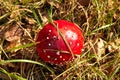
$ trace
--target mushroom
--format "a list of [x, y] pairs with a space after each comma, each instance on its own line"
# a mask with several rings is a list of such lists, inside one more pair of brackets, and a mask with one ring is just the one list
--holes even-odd
[[69, 61], [70, 61], [77, 57], [75, 56], [81, 54], [84, 42], [84, 38], [81, 30], [77, 25], [71, 22], [64, 20], [56, 20], [52, 23], [49, 23], [45, 25], [43, 29], [38, 33], [38, 36], [36, 40], [36, 50], [38, 54], [43, 61], [48, 62], [52, 64], [62, 64], [62, 65]]

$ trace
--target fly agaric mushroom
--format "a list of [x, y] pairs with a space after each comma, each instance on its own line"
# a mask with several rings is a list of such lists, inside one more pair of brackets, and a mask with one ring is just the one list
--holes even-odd
[[67, 21], [65, 20], [56, 20], [52, 23], [49, 23], [46, 25], [44, 27], [38, 34], [37, 41], [36, 39], [37, 44], [36, 45], [36, 49], [40, 57], [43, 61], [48, 62], [52, 64], [63, 64], [74, 59], [75, 57], [81, 53], [83, 46], [84, 42], [84, 38], [80, 28], [75, 24]]

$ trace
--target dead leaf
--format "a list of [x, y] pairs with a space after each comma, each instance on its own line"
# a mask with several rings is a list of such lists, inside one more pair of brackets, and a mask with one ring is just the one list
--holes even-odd
[[100, 37], [97, 43], [97, 47], [96, 50], [98, 55], [101, 56], [104, 54], [105, 54], [105, 48], [106, 42], [102, 39]]
[[[11, 25], [9, 24], [5, 27], [7, 27], [6, 31], [4, 35], [6, 41], [9, 41], [5, 44], [4, 48], [8, 50], [11, 48], [21, 45], [20, 40], [21, 39], [24, 32], [17, 24], [13, 24]], [[14, 50], [17, 51], [17, 50], [18, 49]]]
[[113, 52], [117, 52], [115, 51], [120, 52], [120, 38], [118, 39], [117, 39], [108, 43], [108, 47], [107, 47], [109, 52], [112, 53]]
[[23, 30], [16, 24], [14, 25], [9, 25], [8, 24], [9, 28], [5, 33], [5, 39], [10, 42], [16, 41], [20, 39], [23, 33]]

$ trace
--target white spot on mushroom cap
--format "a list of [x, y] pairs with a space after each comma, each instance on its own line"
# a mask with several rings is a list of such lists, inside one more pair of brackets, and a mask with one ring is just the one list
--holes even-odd
[[81, 43], [77, 43], [77, 46], [81, 45], [79, 44]]
[[62, 58], [62, 56], [59, 57]]
[[49, 46], [51, 46], [50, 42], [48, 45]]
[[53, 40], [58, 40], [58, 36], [54, 35], [53, 38]]
[[49, 39], [49, 37], [46, 37], [46, 39]]
[[65, 61], [65, 59], [62, 60]]
[[78, 38], [77, 34], [70, 30], [65, 33], [67, 37], [72, 39], [73, 40], [77, 40]]
[[46, 50], [43, 50], [44, 53], [46, 53]]
[[49, 54], [47, 57], [48, 58], [50, 58]]
[[53, 36], [53, 38], [57, 38], [57, 36]]
[[60, 51], [58, 51], [57, 50], [56, 55], [60, 55]]
[[60, 63], [60, 65], [63, 65], [63, 63]]
[[49, 30], [49, 32], [52, 32], [52, 30]]
[[57, 60], [57, 58], [53, 59], [56, 60]]

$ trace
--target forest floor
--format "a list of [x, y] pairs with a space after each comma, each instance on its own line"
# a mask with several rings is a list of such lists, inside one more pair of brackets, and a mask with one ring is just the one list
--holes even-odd
[[[66, 0], [0, 0], [0, 80], [120, 80], [120, 0]], [[84, 48], [82, 54], [75, 60], [63, 66], [53, 65], [46, 63], [39, 58], [35, 47], [35, 41], [38, 33], [44, 26], [46, 24], [50, 22], [49, 19], [52, 18], [53, 20], [57, 20], [61, 19], [70, 21], [76, 23], [82, 30], [84, 35], [85, 41]]]

